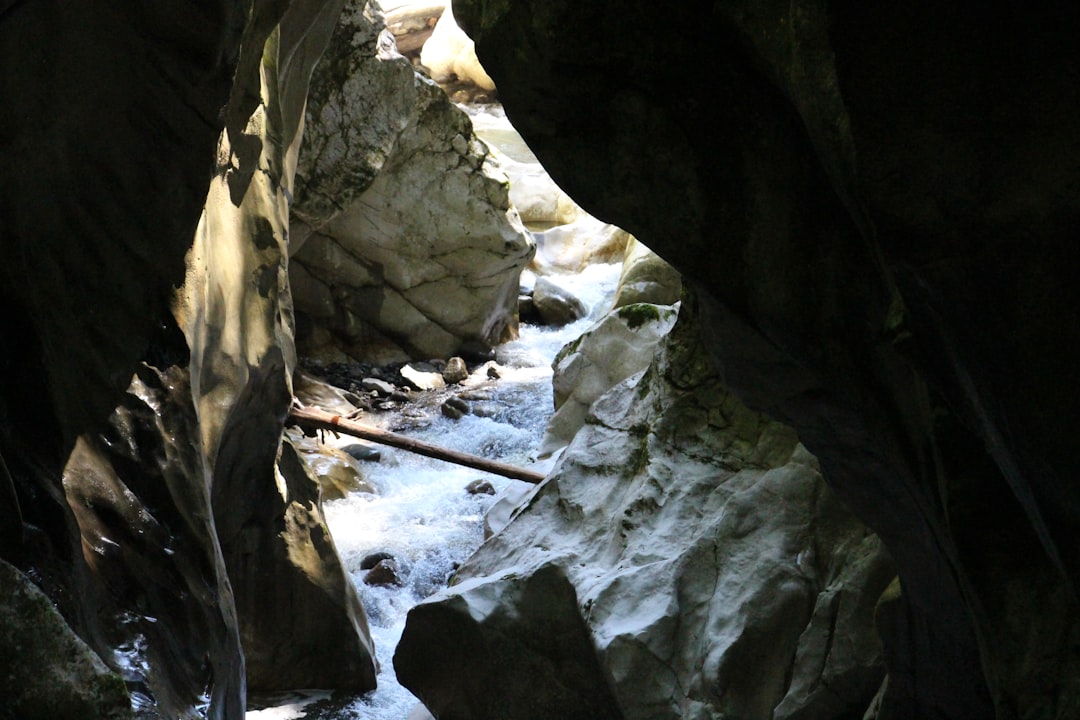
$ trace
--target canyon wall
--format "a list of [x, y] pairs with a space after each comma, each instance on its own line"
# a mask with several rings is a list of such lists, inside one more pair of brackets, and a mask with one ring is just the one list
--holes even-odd
[[592, 214], [622, 226], [679, 269], [698, 292], [711, 353], [726, 384], [747, 404], [791, 425], [820, 462], [825, 481], [883, 540], [899, 569], [899, 589], [883, 599], [881, 615], [889, 677], [877, 717], [1070, 717], [1078, 712], [1077, 546], [1072, 537], [1080, 519], [1070, 418], [1079, 389], [1080, 329], [1073, 317], [1079, 294], [1071, 275], [1080, 253], [1073, 237], [1080, 213], [1080, 134], [1076, 130], [1080, 60], [1072, 47], [1078, 12], [1042, 4], [1026, 7], [920, 3], [883, 7], [865, 4], [690, 2], [660, 11], [652, 4], [462, 0], [454, 10], [498, 88], [508, 115], [559, 185]]

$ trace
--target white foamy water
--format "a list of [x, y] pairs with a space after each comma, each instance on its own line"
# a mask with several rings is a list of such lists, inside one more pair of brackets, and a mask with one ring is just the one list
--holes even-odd
[[[247, 712], [247, 720], [405, 720], [418, 700], [396, 682], [391, 659], [411, 607], [444, 587], [455, 566], [465, 560], [483, 541], [483, 515], [496, 498], [489, 495], [470, 495], [465, 489], [470, 482], [484, 478], [499, 492], [514, 481], [390, 448], [381, 448], [382, 462], [364, 464], [367, 478], [378, 490], [378, 494], [359, 493], [323, 505], [327, 521], [345, 567], [357, 589], [368, 617], [380, 667], [377, 690], [362, 696], [329, 699], [326, 694], [301, 694], [279, 700], [274, 707]], [[579, 296], [590, 309], [588, 317], [559, 329], [522, 325], [520, 338], [496, 349], [496, 366], [501, 377], [492, 383], [481, 370], [465, 384], [474, 409], [483, 405], [489, 418], [469, 414], [456, 421], [432, 413], [420, 423], [424, 426], [403, 433], [443, 446], [516, 465], [547, 471], [555, 459], [536, 464], [535, 457], [545, 425], [552, 412], [551, 363], [558, 350], [581, 334], [608, 311], [621, 266], [594, 264], [575, 276], [559, 276], [558, 281]], [[360, 562], [370, 554], [385, 552], [395, 557], [404, 583], [399, 587], [374, 587], [364, 584]], [[327, 442], [341, 446], [355, 441], [344, 436]], [[416, 423], [415, 417], [403, 417], [402, 423]]]

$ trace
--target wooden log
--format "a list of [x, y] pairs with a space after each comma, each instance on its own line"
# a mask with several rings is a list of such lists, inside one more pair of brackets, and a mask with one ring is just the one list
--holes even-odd
[[295, 406], [290, 410], [289, 417], [302, 428], [322, 429], [344, 434], [397, 448], [436, 459], [535, 484], [544, 480], [546, 476], [542, 473], [474, 455], [453, 450], [395, 433], [361, 424], [316, 408]]

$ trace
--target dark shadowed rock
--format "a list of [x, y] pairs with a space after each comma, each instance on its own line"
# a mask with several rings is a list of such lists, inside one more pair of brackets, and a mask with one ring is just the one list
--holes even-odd
[[[792, 430], [744, 407], [724, 389], [704, 354], [693, 323], [682, 317], [647, 372], [624, 381], [596, 401], [584, 426], [549, 477], [505, 521], [510, 507], [500, 507], [488, 526], [494, 534], [457, 571], [454, 585], [411, 611], [394, 659], [400, 680], [440, 717], [485, 717], [485, 702], [498, 703], [500, 717], [545, 717], [529, 703], [552, 687], [557, 694], [574, 687], [591, 668], [564, 664], [558, 643], [538, 641], [536, 636], [587, 640], [589, 665], [595, 656], [604, 692], [604, 712], [631, 720], [838, 718], [860, 716], [880, 686], [885, 670], [880, 644], [873, 632], [875, 602], [895, 572], [881, 545], [826, 489], [814, 459], [799, 443]], [[523, 688], [532, 678], [535, 688], [527, 697], [488, 696], [491, 687]], [[482, 657], [508, 658], [492, 669]], [[436, 668], [447, 656], [454, 673]], [[522, 591], [533, 583], [547, 591]]]
[[831, 487], [886, 543], [900, 570], [902, 631], [887, 641], [890, 678], [881, 717], [1066, 716], [1080, 708], [1080, 653], [1066, 639], [1080, 632], [1074, 589], [1080, 584], [1080, 494], [1076, 490], [1075, 397], [1080, 396], [1080, 326], [1073, 318], [1080, 296], [1073, 269], [1079, 267], [1080, 165], [1077, 8], [987, 6], [975, 3], [899, 5], [690, 1], [670, 10], [659, 24], [649, 4], [463, 0], [454, 6], [517, 129], [556, 181], [586, 209], [628, 229], [699, 288], [712, 351], [729, 385], [745, 402], [791, 424], [817, 458]]
[[46, 596], [27, 577], [5, 561], [0, 560], [0, 695], [3, 699], [0, 717], [22, 720], [52, 720], [69, 718], [83, 720], [123, 720], [133, 717], [128, 693], [122, 678], [109, 670], [101, 660], [71, 629]]
[[364, 576], [363, 581], [366, 585], [375, 586], [399, 586], [404, 584], [397, 562], [392, 558], [379, 560]]
[[455, 356], [449, 359], [445, 367], [442, 371], [442, 377], [447, 384], [454, 384], [459, 383], [467, 379], [469, 374], [467, 365], [463, 359]]
[[469, 483], [465, 488], [467, 493], [474, 495], [480, 494], [495, 495], [495, 490], [493, 486], [488, 480], [478, 479]]
[[539, 277], [536, 282], [532, 298], [532, 303], [543, 324], [561, 326], [585, 316], [587, 309], [583, 302], [564, 287], [547, 277]]

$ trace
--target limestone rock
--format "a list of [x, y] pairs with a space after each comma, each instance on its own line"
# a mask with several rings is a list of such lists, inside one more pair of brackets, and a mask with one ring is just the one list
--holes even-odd
[[649, 303], [661, 305], [670, 305], [678, 302], [681, 297], [681, 276], [674, 268], [634, 238], [630, 238], [623, 261], [623, 267], [613, 304], [616, 308], [636, 303]]
[[587, 314], [587, 309], [583, 302], [564, 287], [548, 277], [539, 277], [536, 282], [532, 298], [534, 308], [544, 324], [559, 326], [567, 324], [583, 317]]
[[407, 628], [394, 656], [394, 667], [400, 682], [412, 691], [437, 718], [513, 718], [523, 720], [614, 720], [620, 718], [586, 627], [579, 614], [574, 588], [560, 568], [547, 564], [526, 575], [507, 574], [497, 594], [492, 587], [470, 583], [460, 586], [452, 597], [439, 604], [424, 603], [410, 611]]
[[491, 495], [495, 495], [495, 489], [489, 481], [481, 479], [477, 479], [469, 483], [466, 487], [466, 492], [473, 495], [482, 494]]
[[391, 558], [379, 560], [364, 576], [363, 581], [366, 585], [375, 586], [399, 586], [404, 583], [395, 560]]
[[407, 381], [414, 389], [424, 391], [442, 389], [446, 387], [446, 383], [441, 373], [433, 370], [424, 370], [417, 367], [412, 364], [406, 364], [400, 369], [400, 373], [403, 379]]
[[343, 450], [327, 446], [320, 443], [310, 451], [301, 451], [301, 455], [311, 473], [316, 479], [320, 487], [320, 499], [325, 500], [333, 500], [343, 498], [354, 492], [375, 493], [375, 487], [366, 480], [354, 457]]
[[[127, 679], [153, 702], [162, 717], [190, 716], [209, 694], [210, 705], [225, 714], [241, 712], [244, 701], [244, 662], [233, 594], [213, 520], [213, 508], [197, 417], [185, 368], [156, 369], [145, 365], [139, 368], [103, 433], [81, 437], [64, 468], [65, 497], [77, 521], [90, 570], [103, 586], [96, 601], [107, 620], [102, 631], [110, 660], [123, 659]], [[213, 685], [205, 684], [208, 670], [214, 675]]]
[[454, 356], [448, 360], [446, 366], [441, 373], [444, 380], [447, 384], [457, 384], [467, 379], [469, 375], [469, 371], [465, 362], [462, 358]]
[[[701, 720], [718, 717], [767, 720], [781, 709], [786, 717], [851, 717], [860, 714], [877, 690], [885, 671], [880, 649], [873, 642], [873, 604], [894, 571], [879, 542], [826, 489], [815, 461], [790, 429], [745, 408], [719, 382], [701, 348], [693, 325], [683, 317], [648, 371], [620, 384], [595, 403], [588, 421], [543, 485], [457, 572], [455, 585], [412, 610], [394, 660], [399, 679], [438, 717], [488, 717], [486, 703], [494, 703], [502, 717], [619, 717], [628, 720]], [[538, 711], [531, 703], [552, 703]], [[573, 645], [575, 664], [566, 662]]]
[[[309, 307], [320, 314], [310, 321], [327, 325], [347, 352], [359, 359], [399, 360], [449, 356], [461, 349], [482, 351], [515, 334], [517, 275], [533, 255], [533, 247], [508, 199], [506, 178], [485, 146], [474, 137], [468, 118], [437, 86], [414, 72], [408, 60], [395, 53], [378, 14], [362, 1], [348, 3], [324, 60], [315, 71], [297, 172], [296, 200], [292, 207], [294, 225], [293, 264], [307, 274], [297, 288], [297, 307]], [[325, 287], [333, 301], [333, 314], [326, 309]]]
[[658, 344], [674, 325], [678, 312], [678, 307], [638, 304], [624, 307], [610, 313], [589, 330], [561, 350], [553, 362], [553, 392], [556, 411], [548, 421], [540, 447], [541, 456], [547, 456], [569, 443], [584, 423], [586, 415], [593, 402], [617, 384], [648, 367]]
[[[1080, 344], [1077, 221], [1080, 178], [1074, 13], [999, 8], [819, 3], [692, 2], [670, 7], [661, 24], [644, 2], [457, 0], [454, 8], [523, 137], [562, 187], [592, 212], [633, 232], [703, 292], [710, 347], [732, 390], [749, 405], [790, 423], [821, 462], [827, 480], [844, 502], [880, 533], [898, 566], [903, 588], [898, 615], [907, 619], [888, 652], [891, 678], [881, 705], [883, 717], [1061, 716], [1080, 712], [1080, 658], [1069, 638], [1080, 634], [1075, 588], [1080, 586], [1080, 498], [1076, 490], [1075, 401], [1080, 395]], [[601, 17], [618, 25], [597, 34]]]
[[34, 585], [28, 577], [6, 562], [0, 559], [0, 695], [3, 699], [0, 717], [22, 720], [53, 720], [57, 718], [78, 718], [88, 720], [120, 720], [133, 717], [128, 693], [122, 678], [109, 670], [98, 656], [74, 633], [41, 590]]
[[452, 82], [468, 82], [487, 90], [495, 90], [495, 84], [480, 64], [476, 56], [473, 42], [456, 24], [451, 5], [447, 3], [446, 8], [440, 17], [429, 40], [425, 43], [420, 55], [421, 63], [431, 71], [432, 78], [441, 83]]
[[625, 230], [588, 215], [583, 214], [574, 221], [532, 233], [536, 246], [536, 254], [530, 267], [539, 274], [568, 273], [578, 272], [590, 264], [601, 263], [622, 262], [627, 245], [632, 237]]

